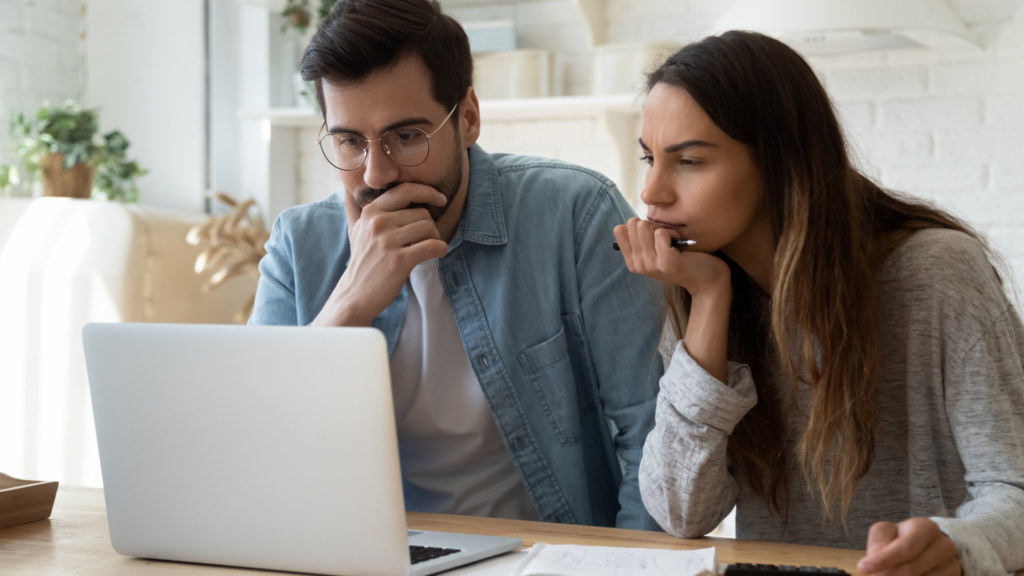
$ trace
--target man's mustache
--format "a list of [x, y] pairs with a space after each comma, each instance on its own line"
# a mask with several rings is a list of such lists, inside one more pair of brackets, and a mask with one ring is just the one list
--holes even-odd
[[356, 202], [361, 208], [364, 207], [382, 195], [389, 190], [401, 184], [401, 182], [393, 182], [388, 184], [384, 187], [379, 189], [368, 187], [361, 188], [355, 192], [353, 196]]
[[[403, 183], [404, 182], [393, 182], [380, 189], [368, 187], [361, 188], [355, 192], [353, 196], [357, 204], [361, 209], [366, 207], [370, 203], [378, 198], [389, 190]], [[425, 203], [411, 203], [406, 207], [409, 209], [424, 208], [429, 210], [431, 206]]]

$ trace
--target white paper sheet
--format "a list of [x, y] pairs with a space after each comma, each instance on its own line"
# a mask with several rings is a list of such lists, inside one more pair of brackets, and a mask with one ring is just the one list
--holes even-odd
[[444, 576], [510, 576], [521, 562], [528, 555], [529, 550], [523, 550], [519, 551], [515, 551], [504, 554], [459, 568], [444, 572]]
[[536, 544], [511, 576], [715, 576], [717, 567], [715, 549], [709, 548], [689, 551], [590, 546]]

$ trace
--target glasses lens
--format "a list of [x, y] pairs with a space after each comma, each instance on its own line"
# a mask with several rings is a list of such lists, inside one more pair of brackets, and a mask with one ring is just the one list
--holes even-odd
[[353, 170], [362, 165], [366, 152], [366, 141], [360, 137], [352, 134], [339, 133], [337, 134], [328, 134], [320, 140], [320, 145], [324, 155], [331, 164], [342, 170]]
[[426, 159], [429, 151], [429, 138], [425, 132], [416, 128], [403, 128], [390, 131], [382, 137], [381, 144], [390, 159], [403, 166], [416, 166], [423, 163]]

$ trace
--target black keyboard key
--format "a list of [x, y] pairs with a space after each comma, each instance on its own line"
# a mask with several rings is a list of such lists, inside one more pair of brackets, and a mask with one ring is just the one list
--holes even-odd
[[723, 576], [847, 576], [851, 576], [846, 572], [834, 567], [792, 566], [786, 565], [780, 566], [759, 564], [738, 563], [728, 565]]
[[409, 545], [411, 563], [415, 564], [426, 561], [461, 552], [462, 550], [421, 546]]

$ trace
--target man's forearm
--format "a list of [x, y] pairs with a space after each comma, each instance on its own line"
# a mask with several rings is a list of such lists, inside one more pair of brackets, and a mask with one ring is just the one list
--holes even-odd
[[328, 302], [309, 326], [316, 327], [370, 327], [375, 317], [360, 313], [344, 301], [339, 301], [329, 300]]

